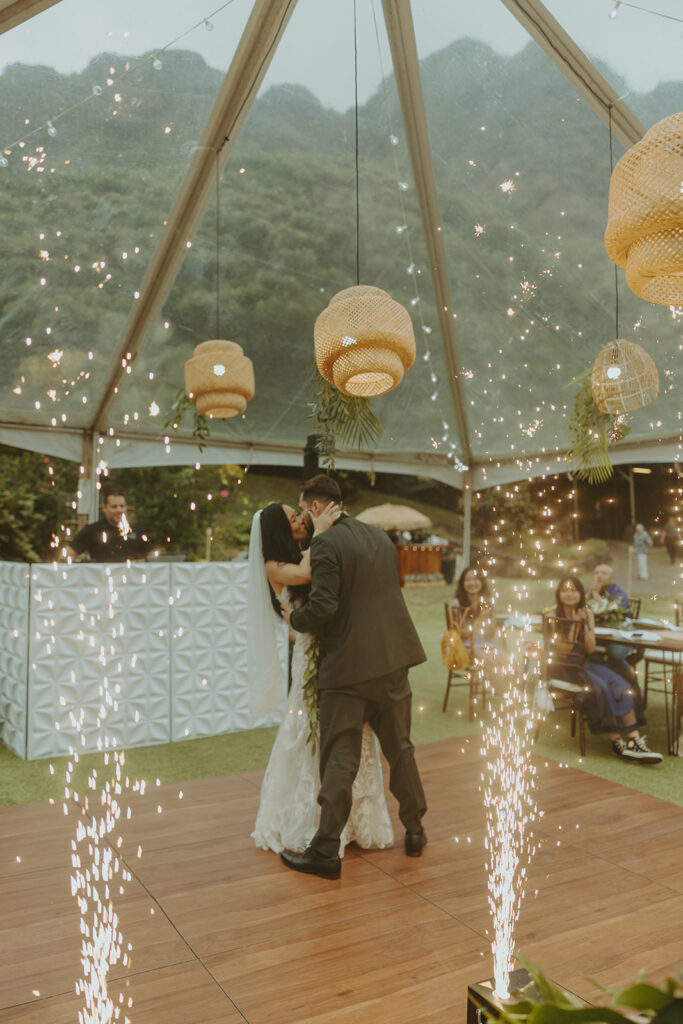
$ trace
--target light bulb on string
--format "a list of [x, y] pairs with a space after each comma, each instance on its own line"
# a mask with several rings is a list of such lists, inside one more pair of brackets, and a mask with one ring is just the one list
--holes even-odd
[[4, 154], [0, 154], [0, 167], [5, 168], [8, 166], [8, 161]]
[[99, 84], [95, 84], [92, 88], [92, 93], [94, 96], [98, 96], [102, 94], [102, 88]]
[[207, 18], [204, 18], [204, 25], [207, 32], [213, 32], [215, 27], [213, 23]]
[[51, 121], [47, 121], [47, 133], [52, 137], [56, 136], [57, 130]]
[[157, 57], [153, 60], [152, 65], [153, 69], [157, 71], [161, 70], [163, 66], [162, 61]]

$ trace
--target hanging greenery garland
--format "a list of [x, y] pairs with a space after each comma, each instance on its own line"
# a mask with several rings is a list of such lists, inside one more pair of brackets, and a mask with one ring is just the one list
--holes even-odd
[[334, 469], [334, 458], [335, 446], [350, 449], [354, 448], [358, 450], [375, 446], [384, 433], [381, 423], [371, 408], [369, 398], [352, 396], [341, 393], [334, 384], [324, 379], [316, 369], [315, 376], [315, 402], [311, 416], [316, 432], [319, 436], [318, 449], [324, 469]]
[[614, 475], [609, 452], [609, 446], [625, 438], [630, 431], [630, 427], [624, 422], [624, 416], [601, 412], [597, 407], [593, 398], [591, 382], [591, 368], [578, 379], [581, 383], [575, 396], [572, 415], [569, 421], [569, 444], [566, 457], [572, 464], [572, 471], [576, 478], [592, 484], [604, 483]]

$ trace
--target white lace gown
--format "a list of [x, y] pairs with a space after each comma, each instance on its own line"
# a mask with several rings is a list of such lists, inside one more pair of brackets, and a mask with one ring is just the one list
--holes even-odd
[[[258, 848], [280, 852], [285, 848], [299, 852], [306, 849], [318, 828], [320, 810], [317, 799], [320, 784], [318, 748], [314, 751], [308, 740], [309, 724], [303, 700], [303, 690], [306, 655], [311, 639], [309, 634], [297, 633], [292, 655], [291, 686], [283, 721], [279, 727], [263, 781], [257, 818], [252, 836]], [[363, 730], [360, 765], [352, 790], [353, 800], [351, 812], [340, 840], [340, 857], [348, 843], [355, 841], [361, 848], [385, 848], [393, 845], [393, 832], [385, 799], [378, 742], [367, 723]], [[286, 589], [279, 597], [283, 605], [288, 603]]]

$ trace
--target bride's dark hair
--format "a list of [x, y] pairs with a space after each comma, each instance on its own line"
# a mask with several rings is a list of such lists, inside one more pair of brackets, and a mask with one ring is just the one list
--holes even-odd
[[[262, 510], [260, 520], [263, 556], [264, 562], [273, 561], [285, 563], [298, 564], [302, 557], [302, 552], [292, 535], [290, 523], [281, 504], [277, 503], [272, 503]], [[308, 584], [288, 587], [289, 594], [294, 599], [299, 598], [304, 599], [310, 589]], [[275, 593], [269, 582], [269, 588], [272, 604], [277, 614], [282, 618], [282, 609]]]

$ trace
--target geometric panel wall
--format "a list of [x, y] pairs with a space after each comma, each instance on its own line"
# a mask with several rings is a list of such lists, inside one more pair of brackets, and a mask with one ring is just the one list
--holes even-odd
[[[123, 749], [278, 724], [282, 712], [256, 717], [250, 705], [247, 660], [247, 562], [239, 560], [227, 563], [53, 563], [29, 565], [0, 562], [0, 741], [20, 756], [32, 759], [87, 752], [114, 746]], [[286, 694], [288, 634], [283, 624], [279, 639], [283, 704]]]
[[29, 566], [25, 564], [1, 562], [0, 567], [0, 741], [21, 758], [26, 758], [26, 727], [29, 614]]
[[[231, 562], [172, 564], [172, 624], [171, 645], [172, 737], [176, 742], [190, 737], [207, 736], [276, 724], [282, 716], [276, 713], [266, 717], [255, 717], [250, 707], [247, 664], [247, 589], [248, 567], [245, 559]], [[280, 651], [282, 664], [283, 702], [286, 694], [287, 652], [287, 633], [284, 627]]]
[[170, 741], [170, 698], [169, 685], [170, 567], [168, 563], [103, 564], [104, 563], [48, 564], [31, 566], [28, 719], [27, 757], [36, 758], [102, 749], [115, 743], [118, 749]]

